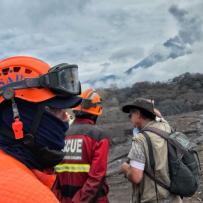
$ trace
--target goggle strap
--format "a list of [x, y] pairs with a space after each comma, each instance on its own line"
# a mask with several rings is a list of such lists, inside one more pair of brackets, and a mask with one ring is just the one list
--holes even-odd
[[0, 88], [0, 95], [3, 95], [6, 90], [11, 88], [12, 89], [14, 90], [27, 88], [42, 87], [42, 85], [40, 83], [40, 78], [27, 78], [25, 79], [20, 81], [16, 81], [18, 82], [8, 84]]
[[95, 107], [102, 104], [100, 103], [102, 102], [91, 103], [93, 102], [89, 99], [83, 99], [81, 106], [83, 108], [87, 109], [88, 108]]
[[[64, 65], [62, 66], [64, 67], [58, 67], [58, 71], [57, 68], [55, 71], [53, 70], [47, 73], [36, 78], [27, 78], [23, 80], [14, 82], [9, 84], [7, 84], [2, 87], [0, 87], [0, 95], [2, 95], [6, 100], [11, 99], [9, 94], [6, 94], [9, 92], [8, 89], [13, 90], [24, 89], [29, 88], [33, 88], [42, 87], [51, 89], [55, 91], [59, 96], [68, 95], [76, 95], [80, 94], [81, 90], [81, 86], [79, 81], [76, 80], [76, 82], [78, 82], [76, 89], [73, 86], [72, 89], [68, 87], [66, 88], [65, 86], [61, 85], [60, 78], [59, 79], [60, 73], [59, 73], [61, 70], [61, 74], [62, 74], [64, 70], [69, 71], [70, 69], [69, 65], [68, 67]], [[66, 82], [72, 83], [71, 82], [71, 77], [69, 82], [68, 78]], [[70, 67], [74, 68], [76, 68], [78, 67], [73, 65]]]

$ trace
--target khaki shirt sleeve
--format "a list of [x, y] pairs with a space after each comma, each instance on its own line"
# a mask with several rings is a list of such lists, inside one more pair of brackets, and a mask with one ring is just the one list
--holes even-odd
[[132, 146], [128, 155], [128, 157], [130, 160], [137, 161], [137, 162], [145, 164], [146, 160], [146, 158], [145, 153], [143, 140], [140, 138], [144, 135], [140, 134], [137, 136], [135, 137], [137, 138], [133, 138]]

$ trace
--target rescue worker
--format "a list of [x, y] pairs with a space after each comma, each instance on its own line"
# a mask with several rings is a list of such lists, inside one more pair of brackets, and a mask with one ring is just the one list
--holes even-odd
[[73, 109], [75, 116], [75, 121], [68, 132], [66, 137], [64, 150], [65, 154], [64, 161], [55, 167], [56, 172], [58, 173], [56, 182], [54, 186], [53, 190], [61, 203], [108, 203], [107, 193], [108, 195], [108, 187], [105, 181], [105, 177], [107, 168], [107, 160], [109, 148], [109, 140], [104, 130], [96, 126], [97, 118], [102, 115], [101, 99], [98, 93], [92, 89], [88, 89], [82, 93], [82, 103], [77, 107]]
[[[145, 136], [143, 132], [145, 128], [151, 127], [159, 129], [165, 131], [170, 134], [171, 128], [167, 122], [163, 119], [158, 121], [156, 117], [161, 117], [160, 112], [156, 109], [154, 109], [154, 104], [148, 100], [141, 98], [134, 100], [134, 103], [126, 105], [122, 108], [123, 112], [128, 113], [132, 123], [134, 127], [135, 126], [139, 129], [139, 133], [135, 136], [133, 138], [132, 146], [128, 156], [129, 160], [129, 163], [123, 163], [121, 169], [128, 179], [130, 181], [133, 183], [132, 203], [138, 203], [142, 202], [153, 203], [159, 202], [160, 203], [178, 203], [182, 202], [180, 197], [172, 194], [167, 190], [156, 183], [143, 171], [150, 171], [149, 152], [147, 142]], [[152, 143], [155, 161], [155, 171], [156, 177], [162, 181], [167, 185], [169, 185], [170, 181], [168, 165], [168, 152], [167, 143], [164, 139], [152, 132], [147, 132], [148, 135]]]
[[78, 67], [75, 65], [61, 64], [51, 68], [47, 63], [35, 58], [23, 56], [18, 56], [5, 59], [0, 62], [0, 164], [0, 203], [55, 203], [59, 202], [49, 187], [51, 187], [54, 180], [44, 173], [45, 170], [50, 170], [63, 159], [64, 155], [61, 151], [64, 146], [65, 133], [68, 129], [68, 125], [46, 110], [47, 108], [56, 108], [60, 109], [71, 108], [80, 104], [81, 100], [77, 95], [80, 95], [80, 84], [78, 80]]

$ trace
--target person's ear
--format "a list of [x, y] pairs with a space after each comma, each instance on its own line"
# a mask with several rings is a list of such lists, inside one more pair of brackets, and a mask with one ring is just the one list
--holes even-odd
[[64, 122], [69, 121], [69, 116], [68, 112], [64, 111], [66, 112], [62, 112], [62, 119]]

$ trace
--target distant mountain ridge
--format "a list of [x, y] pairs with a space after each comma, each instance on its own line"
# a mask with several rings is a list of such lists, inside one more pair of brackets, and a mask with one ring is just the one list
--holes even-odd
[[115, 106], [121, 105], [134, 101], [136, 98], [141, 97], [154, 99], [157, 107], [161, 109], [162, 112], [166, 115], [171, 115], [188, 112], [192, 111], [203, 110], [203, 74], [198, 73], [194, 74], [188, 73], [183, 74], [165, 82], [138, 82], [129, 87], [118, 89], [120, 88], [109, 88], [102, 90], [104, 98], [104, 103], [107, 107], [112, 105]]

